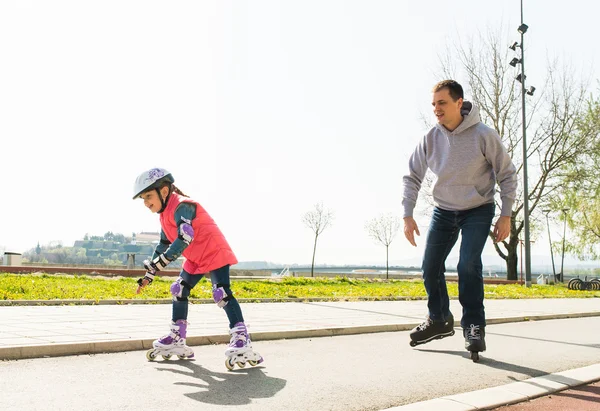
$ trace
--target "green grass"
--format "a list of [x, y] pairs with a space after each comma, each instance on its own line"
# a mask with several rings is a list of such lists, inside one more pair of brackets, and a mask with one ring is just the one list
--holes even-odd
[[[135, 278], [104, 278], [82, 275], [78, 276], [35, 274], [0, 274], [0, 300], [88, 300], [171, 299], [169, 287], [174, 278], [158, 278], [139, 295], [135, 294], [137, 286]], [[329, 278], [288, 278], [278, 280], [237, 280], [233, 277], [232, 288], [237, 298], [250, 299], [286, 299], [329, 298], [333, 300], [382, 299], [402, 298], [409, 299], [420, 299], [426, 296], [422, 281], [363, 279], [349, 279], [345, 277]], [[498, 299], [600, 297], [600, 291], [569, 291], [565, 285], [533, 285], [529, 288], [519, 285], [489, 285], [485, 284], [485, 298]], [[202, 299], [211, 299], [211, 281], [202, 280], [192, 291], [191, 298]], [[452, 298], [458, 295], [457, 284], [449, 281], [447, 290]]]

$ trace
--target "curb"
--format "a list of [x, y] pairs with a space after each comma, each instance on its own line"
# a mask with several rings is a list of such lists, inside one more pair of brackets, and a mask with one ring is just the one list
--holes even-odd
[[501, 386], [448, 396], [386, 409], [385, 411], [436, 411], [440, 410], [451, 411], [489, 410], [504, 406], [519, 403], [548, 395], [574, 387], [600, 381], [600, 364], [593, 365], [533, 378]]
[[[162, 298], [160, 299], [123, 299], [117, 300], [113, 299], [101, 300], [78, 300], [74, 299], [62, 300], [0, 300], [0, 306], [46, 306], [69, 305], [128, 305], [151, 304], [171, 304], [173, 300], [170, 298]], [[337, 298], [325, 297], [307, 297], [293, 298], [289, 297], [277, 298], [235, 298], [241, 303], [268, 303], [291, 302], [295, 303], [314, 302], [346, 302], [369, 301], [419, 301], [426, 300], [427, 296], [421, 296], [377, 297], [350, 297]], [[192, 304], [214, 304], [214, 299], [190, 298], [189, 301]], [[457, 300], [457, 298], [451, 298], [451, 300]]]
[[[84, 355], [142, 350], [151, 349], [154, 339], [123, 339], [119, 340], [75, 343], [52, 344], [8, 347], [0, 347], [0, 360], [13, 360], [74, 355]], [[418, 323], [409, 324], [392, 324], [320, 328], [313, 329], [253, 332], [252, 341], [261, 341], [285, 339], [328, 337], [343, 335], [351, 335], [382, 332], [407, 331], [415, 327]], [[555, 314], [532, 316], [506, 317], [487, 320], [487, 324], [497, 324], [560, 319], [600, 316], [600, 311], [568, 314]], [[217, 335], [195, 336], [188, 336], [187, 341], [190, 346], [195, 346], [215, 344], [225, 344], [229, 342], [229, 336], [222, 334]], [[455, 408], [447, 408], [452, 411]]]

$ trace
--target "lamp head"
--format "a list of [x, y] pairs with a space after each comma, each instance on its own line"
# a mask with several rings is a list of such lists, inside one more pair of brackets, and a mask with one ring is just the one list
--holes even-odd
[[528, 28], [529, 27], [525, 24], [521, 24], [518, 28], [518, 32], [521, 34], [525, 34], [527, 32]]

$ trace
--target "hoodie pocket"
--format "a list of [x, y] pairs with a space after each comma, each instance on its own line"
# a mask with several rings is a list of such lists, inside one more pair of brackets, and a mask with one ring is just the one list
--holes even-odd
[[434, 200], [436, 200], [442, 208], [445, 206], [454, 209], [465, 209], [479, 206], [487, 201], [484, 197], [480, 195], [474, 185], [456, 185], [454, 186], [442, 186], [440, 187], [436, 186], [433, 191]]

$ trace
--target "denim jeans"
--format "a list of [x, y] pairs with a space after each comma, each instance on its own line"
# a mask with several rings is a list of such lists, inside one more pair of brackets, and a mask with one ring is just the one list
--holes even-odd
[[448, 211], [435, 207], [428, 232], [422, 267], [424, 283], [428, 296], [428, 308], [430, 318], [435, 321], [443, 321], [450, 315], [448, 295], [445, 276], [445, 261], [461, 233], [460, 257], [457, 268], [458, 276], [459, 300], [463, 308], [461, 326], [465, 328], [474, 325], [485, 326], [484, 293], [481, 256], [488, 237], [495, 212], [495, 206], [492, 202], [476, 208], [462, 211]]
[[[229, 264], [209, 273], [213, 287], [218, 284], [219, 286], [224, 288], [227, 294], [231, 296], [227, 304], [224, 308], [229, 321], [229, 329], [233, 328], [236, 323], [244, 321], [241, 309], [239, 303], [232, 294], [230, 288]], [[188, 314], [188, 302], [187, 297], [189, 297], [191, 289], [195, 287], [197, 283], [205, 277], [203, 274], [192, 275], [182, 269], [180, 276], [191, 288], [184, 287], [182, 293], [182, 300], [174, 300], [172, 307], [172, 318], [173, 322], [182, 319], [187, 320]]]

